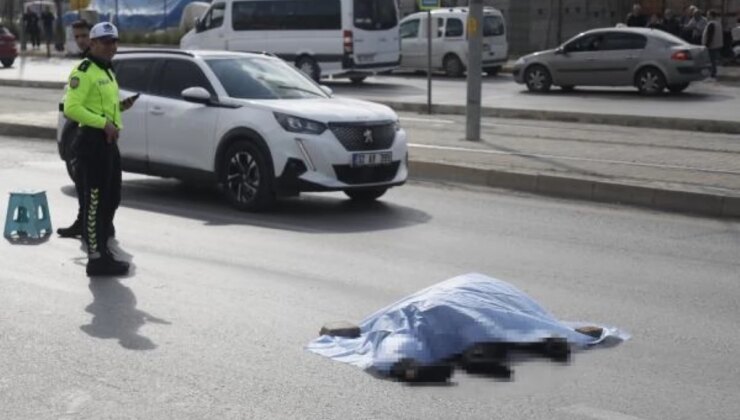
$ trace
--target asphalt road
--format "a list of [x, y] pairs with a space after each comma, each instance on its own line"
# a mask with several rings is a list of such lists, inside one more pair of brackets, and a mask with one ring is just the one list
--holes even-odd
[[[78, 241], [53, 238], [39, 245], [0, 245], [0, 417], [9, 419], [206, 418], [450, 418], [592, 420], [736, 419], [740, 408], [737, 322], [739, 315], [740, 223], [557, 200], [506, 192], [414, 183], [391, 191], [380, 203], [366, 207], [350, 206], [341, 194], [311, 195], [287, 201], [275, 213], [255, 215], [231, 211], [211, 189], [186, 186], [175, 181], [125, 175], [122, 207], [117, 215], [118, 253], [133, 262], [135, 272], [125, 279], [91, 282], [84, 276], [84, 256]], [[457, 373], [450, 387], [412, 387], [377, 379], [357, 369], [310, 354], [301, 349], [328, 320], [356, 320], [408, 294], [458, 274], [477, 271], [512, 282], [562, 319], [613, 323], [633, 333], [633, 339], [617, 347], [577, 353], [569, 366], [529, 360], [516, 366], [514, 380], [506, 383]], [[71, 221], [77, 208], [72, 189], [51, 142], [0, 138], [0, 194], [21, 188], [46, 189], [55, 228]]]

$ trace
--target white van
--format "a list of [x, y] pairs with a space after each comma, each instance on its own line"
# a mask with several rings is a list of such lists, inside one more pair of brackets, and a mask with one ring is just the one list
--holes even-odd
[[[443, 70], [448, 76], [459, 77], [463, 75], [468, 63], [468, 34], [467, 27], [469, 11], [466, 7], [436, 9], [432, 11], [432, 66], [433, 70]], [[418, 12], [410, 15], [403, 19], [400, 25], [401, 47], [401, 69], [426, 70], [428, 53], [427, 12]], [[484, 8], [483, 31], [483, 69], [490, 75], [496, 75], [508, 59], [508, 46], [504, 16], [495, 8]]]
[[398, 7], [395, 0], [214, 0], [209, 9], [198, 21], [195, 28], [186, 34], [181, 41], [181, 49], [200, 49], [251, 52], [270, 52], [293, 64], [315, 80], [319, 80], [323, 76], [347, 76], [355, 83], [361, 82], [369, 75], [398, 68], [400, 55]]

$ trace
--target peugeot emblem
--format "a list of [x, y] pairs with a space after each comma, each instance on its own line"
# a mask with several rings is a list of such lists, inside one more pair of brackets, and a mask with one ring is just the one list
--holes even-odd
[[366, 129], [363, 134], [365, 143], [368, 144], [370, 144], [374, 142], [373, 133], [371, 129]]

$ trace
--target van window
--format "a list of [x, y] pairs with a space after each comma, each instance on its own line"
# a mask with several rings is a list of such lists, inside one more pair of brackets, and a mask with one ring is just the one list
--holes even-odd
[[370, 30], [386, 30], [394, 28], [398, 24], [397, 11], [395, 0], [354, 0], [354, 26], [359, 29]]
[[219, 3], [212, 6], [203, 19], [201, 29], [201, 31], [206, 31], [212, 29], [217, 28], [222, 26], [224, 20], [225, 10], [225, 3]]
[[445, 37], [462, 37], [464, 32], [464, 28], [463, 23], [460, 19], [454, 18], [448, 18], [445, 33]]
[[402, 39], [413, 39], [418, 38], [420, 22], [419, 18], [414, 20], [410, 20], [401, 24], [400, 29], [400, 35]]
[[484, 17], [483, 32], [484, 37], [496, 36], [500, 36], [505, 34], [504, 23], [502, 17], [495, 15], [488, 15]]
[[276, 0], [274, 1], [245, 1], [233, 3], [232, 23], [233, 29], [238, 31], [257, 30], [337, 30], [341, 29], [341, 13], [340, 0]]

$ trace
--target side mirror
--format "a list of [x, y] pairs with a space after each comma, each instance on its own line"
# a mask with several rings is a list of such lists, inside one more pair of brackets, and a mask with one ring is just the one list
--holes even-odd
[[321, 90], [329, 96], [333, 96], [333, 90], [329, 87], [325, 85], [320, 85]]
[[182, 91], [181, 95], [184, 100], [190, 102], [202, 104], [207, 105], [211, 103], [212, 101], [210, 93], [206, 89], [202, 87], [191, 87]]
[[203, 21], [202, 23], [201, 17], [196, 17], [194, 20], [194, 24], [195, 32], [200, 32], [203, 30], [202, 25]]
[[556, 49], [555, 52], [556, 55], [564, 55], [566, 54], [566, 50], [565, 47], [560, 47]]

